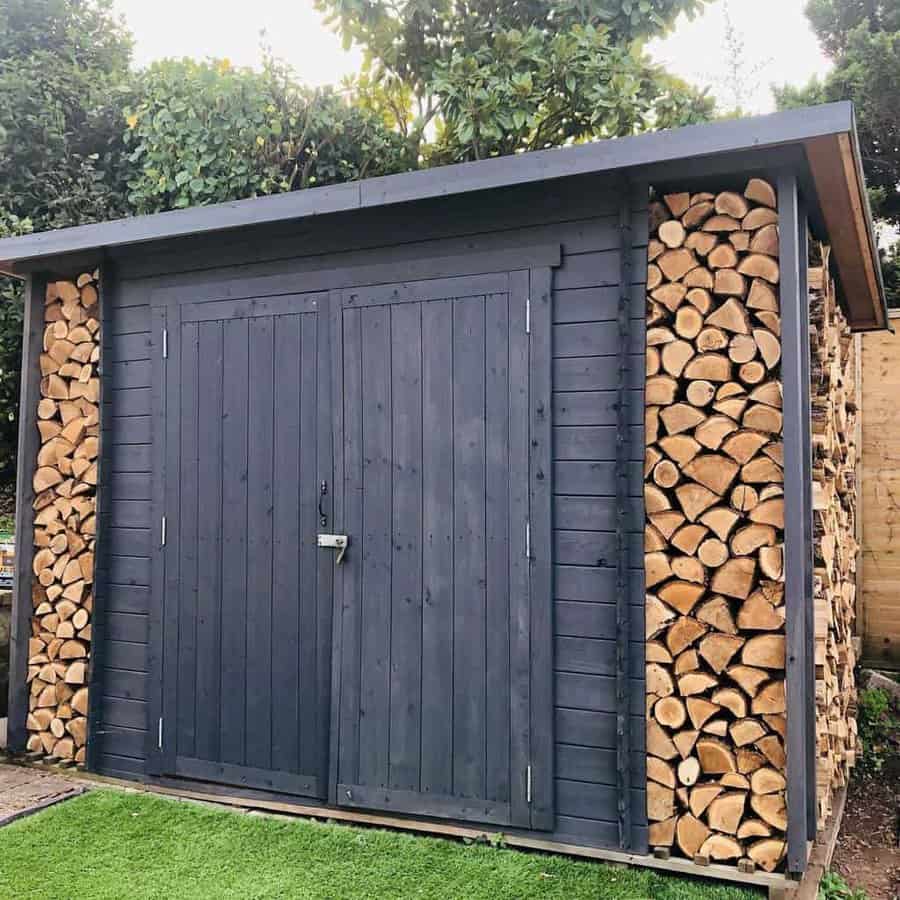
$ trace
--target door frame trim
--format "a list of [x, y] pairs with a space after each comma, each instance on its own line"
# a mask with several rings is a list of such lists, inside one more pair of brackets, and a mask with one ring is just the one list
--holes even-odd
[[428, 246], [426, 255], [386, 262], [372, 263], [355, 261], [352, 254], [342, 265], [334, 254], [322, 258], [323, 268], [267, 276], [241, 277], [239, 273], [201, 283], [157, 288], [150, 292], [150, 307], [263, 298], [281, 295], [314, 293], [374, 285], [433, 280], [439, 278], [507, 272], [525, 269], [560, 267], [562, 260], [562, 245], [557, 242], [490, 250], [471, 249], [441, 256]]

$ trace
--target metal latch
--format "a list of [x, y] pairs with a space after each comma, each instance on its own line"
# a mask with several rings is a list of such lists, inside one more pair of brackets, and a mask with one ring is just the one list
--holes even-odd
[[335, 563], [339, 565], [343, 561], [349, 542], [349, 538], [347, 535], [329, 534], [323, 534], [319, 533], [317, 539], [317, 543], [320, 548], [333, 548], [339, 550]]

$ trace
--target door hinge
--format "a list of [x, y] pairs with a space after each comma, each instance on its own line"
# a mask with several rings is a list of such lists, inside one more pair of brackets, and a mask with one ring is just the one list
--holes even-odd
[[158, 749], [162, 750], [163, 746], [163, 719], [161, 716], [158, 721]]
[[166, 546], [167, 538], [167, 517], [162, 515], [161, 522], [161, 546], [164, 547]]
[[526, 299], [525, 333], [530, 334], [531, 330], [531, 299], [529, 295]]
[[167, 360], [168, 356], [168, 329], [164, 328], [162, 331], [162, 358]]
[[530, 521], [526, 520], [525, 527], [525, 555], [526, 559], [531, 559], [531, 536]]
[[529, 764], [526, 771], [526, 797], [528, 805], [532, 803], [532, 766]]

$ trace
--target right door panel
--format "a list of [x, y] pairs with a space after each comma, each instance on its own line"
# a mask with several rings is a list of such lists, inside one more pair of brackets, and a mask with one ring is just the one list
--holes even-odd
[[[337, 292], [332, 297], [332, 329], [339, 407], [336, 411], [336, 521], [351, 538], [345, 562], [337, 568], [336, 740], [335, 802], [344, 805], [532, 828], [529, 804], [529, 766], [534, 764], [531, 736], [531, 658], [534, 641], [551, 641], [551, 634], [533, 634], [529, 602], [529, 560], [526, 556], [529, 509], [529, 339], [527, 329], [528, 272], [417, 281]], [[552, 760], [540, 760], [542, 772], [552, 778]]]

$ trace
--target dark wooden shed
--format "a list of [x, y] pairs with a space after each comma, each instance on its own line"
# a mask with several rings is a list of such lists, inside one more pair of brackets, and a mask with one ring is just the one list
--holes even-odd
[[428, 829], [497, 828], [512, 842], [672, 867], [649, 853], [645, 740], [644, 401], [650, 193], [741, 190], [751, 176], [777, 186], [784, 401], [785, 593], [787, 656], [787, 867], [802, 873], [815, 827], [812, 574], [813, 570], [806, 233], [830, 243], [842, 308], [854, 329], [883, 329], [886, 316], [850, 105], [827, 106], [2, 240], [0, 270], [28, 279], [17, 517], [18, 556], [9, 725], [12, 746], [76, 759], [100, 775], [290, 803], [329, 814]]

